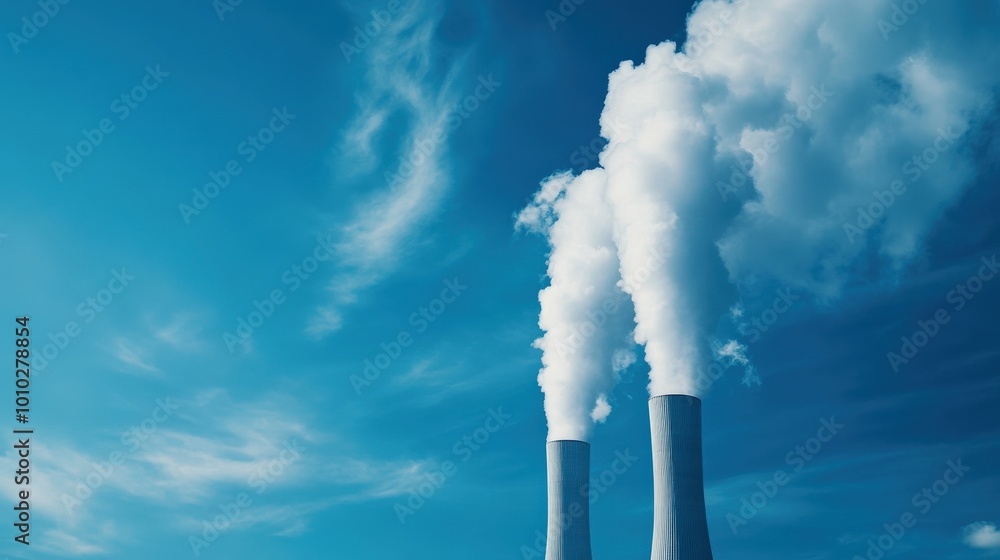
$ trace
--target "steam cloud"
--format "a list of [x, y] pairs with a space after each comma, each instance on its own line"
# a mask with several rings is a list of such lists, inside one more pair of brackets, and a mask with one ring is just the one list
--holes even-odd
[[[687, 22], [688, 40], [681, 50], [672, 41], [648, 47], [644, 63], [623, 62], [609, 77], [609, 89], [600, 123], [607, 145], [600, 155], [600, 167], [575, 177], [565, 173], [551, 178], [519, 218], [521, 225], [543, 221], [552, 249], [548, 267], [552, 285], [540, 293], [543, 363], [540, 377], [551, 432], [579, 424], [579, 411], [593, 406], [596, 391], [606, 395], [614, 376], [608, 365], [608, 353], [622, 338], [625, 321], [602, 326], [571, 361], [552, 356], [554, 344], [572, 324], [620, 289], [630, 296], [635, 312], [634, 340], [643, 345], [650, 368], [650, 394], [699, 394], [698, 372], [712, 359], [745, 368], [745, 380], [757, 377], [745, 345], [722, 331], [721, 320], [757, 313], [772, 301], [774, 288], [790, 289], [829, 304], [856, 285], [894, 279], [917, 254], [934, 223], [961, 197], [978, 175], [976, 152], [989, 137], [981, 128], [996, 118], [996, 94], [1000, 76], [1000, 5], [996, 1], [942, 2], [919, 0], [821, 0], [805, 3], [789, 0], [705, 0], [697, 4]], [[545, 191], [554, 180], [566, 204], [550, 212]], [[650, 274], [651, 256], [660, 266]]]
[[523, 210], [517, 218], [517, 227], [546, 235], [552, 249], [548, 264], [549, 286], [540, 292], [541, 311], [538, 324], [546, 333], [534, 343], [543, 353], [539, 383], [545, 395], [545, 408], [549, 424], [549, 440], [569, 439], [586, 440], [594, 422], [602, 422], [612, 410], [607, 395], [620, 372], [635, 360], [628, 349], [633, 345], [630, 336], [633, 312], [631, 303], [619, 287], [618, 259], [612, 236], [611, 215], [604, 199], [606, 180], [604, 170], [587, 171], [576, 178], [567, 173], [557, 174], [544, 181], [532, 204]]

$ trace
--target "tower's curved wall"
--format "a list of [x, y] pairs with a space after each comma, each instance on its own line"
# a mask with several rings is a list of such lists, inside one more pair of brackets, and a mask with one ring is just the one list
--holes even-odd
[[548, 528], [545, 560], [592, 560], [590, 539], [589, 498], [590, 445], [584, 441], [566, 440], [547, 442], [548, 510]]
[[653, 458], [654, 522], [651, 560], [712, 560], [705, 508], [702, 463], [701, 422], [701, 400], [695, 397], [686, 395], [663, 395], [649, 399]]

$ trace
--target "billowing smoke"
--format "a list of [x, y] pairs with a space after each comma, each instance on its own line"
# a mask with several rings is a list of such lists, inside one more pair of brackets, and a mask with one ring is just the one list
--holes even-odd
[[[753, 319], [773, 305], [780, 310], [805, 297], [828, 304], [858, 285], [894, 281], [914, 257], [937, 220], [954, 205], [979, 175], [976, 155], [989, 140], [982, 126], [995, 120], [1000, 69], [1000, 3], [994, 0], [951, 2], [928, 0], [705, 0], [697, 4], [687, 23], [688, 38], [682, 49], [670, 41], [648, 47], [643, 64], [625, 61], [611, 75], [600, 127], [608, 143], [600, 156], [600, 167], [574, 180], [560, 175], [560, 192], [578, 202], [545, 215], [550, 221], [552, 292], [542, 292], [542, 320], [545, 369], [541, 377], [550, 425], [563, 423], [557, 414], [592, 406], [597, 368], [606, 381], [608, 343], [579, 355], [573, 362], [557, 362], [550, 352], [551, 333], [579, 317], [555, 312], [552, 301], [567, 276], [591, 287], [593, 296], [572, 298], [572, 303], [597, 309], [595, 302], [613, 291], [607, 283], [615, 274], [598, 266], [619, 266], [620, 285], [635, 304], [635, 340], [645, 346], [653, 394], [699, 394], [709, 363], [742, 366], [747, 383], [757, 380], [747, 345]], [[563, 254], [565, 239], [586, 239], [604, 249], [607, 245], [607, 216], [616, 254], [583, 262]], [[550, 364], [561, 364], [558, 384], [549, 382]], [[621, 332], [607, 331], [599, 340], [613, 341]], [[604, 197], [574, 191], [605, 189]], [[598, 360], [586, 366], [578, 362], [592, 357]]]
[[633, 312], [631, 302], [619, 287], [618, 258], [612, 236], [611, 217], [605, 199], [606, 176], [603, 170], [596, 169], [575, 177], [568, 173], [554, 175], [542, 183], [542, 187], [532, 203], [520, 213], [517, 219], [518, 227], [547, 236], [551, 249], [548, 265], [549, 285], [538, 294], [541, 307], [539, 325], [545, 333], [534, 345], [543, 351], [542, 369], [537, 379], [545, 395], [545, 409], [549, 424], [549, 440], [573, 439], [586, 441], [594, 422], [603, 422], [611, 410], [609, 394], [620, 372], [634, 361], [631, 336]]

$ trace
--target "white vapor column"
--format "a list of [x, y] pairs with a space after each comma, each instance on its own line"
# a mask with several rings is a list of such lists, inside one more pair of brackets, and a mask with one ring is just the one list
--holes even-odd
[[539, 292], [540, 309], [539, 326], [545, 333], [533, 344], [543, 352], [538, 382], [545, 396], [544, 404], [549, 431], [548, 440], [587, 440], [595, 422], [603, 422], [611, 410], [609, 396], [617, 380], [619, 371], [634, 361], [631, 336], [634, 314], [631, 302], [618, 285], [619, 280], [617, 252], [613, 241], [610, 210], [605, 199], [606, 176], [599, 168], [574, 177], [571, 173], [560, 173], [545, 180], [533, 201], [517, 216], [517, 227], [545, 235], [551, 248], [547, 270], [549, 285]]
[[[705, 0], [697, 2], [687, 22], [686, 43], [665, 42], [647, 47], [643, 61], [625, 61], [610, 74], [600, 131], [609, 142], [600, 155], [625, 293], [632, 297], [636, 315], [635, 341], [643, 345], [650, 372], [650, 395], [699, 394], [698, 376], [724, 349], [751, 373], [743, 324], [727, 317], [736, 303], [752, 318], [769, 307], [775, 289], [786, 289], [828, 305], [859, 285], [893, 284], [921, 254], [938, 220], [990, 171], [980, 153], [998, 150], [994, 133], [1000, 88], [1000, 10], [996, 1], [907, 2], [918, 11], [901, 13], [899, 0]], [[657, 274], [645, 274], [651, 255], [662, 255], [663, 267]]]

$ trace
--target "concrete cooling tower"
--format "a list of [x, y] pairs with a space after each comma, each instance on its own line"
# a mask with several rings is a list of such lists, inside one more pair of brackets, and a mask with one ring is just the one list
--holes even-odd
[[548, 527], [545, 560], [592, 560], [591, 552], [588, 490], [590, 463], [590, 445], [584, 441], [566, 440], [547, 442], [548, 518]]
[[653, 396], [649, 401], [652, 442], [654, 485], [654, 521], [651, 560], [712, 560], [704, 497], [702, 462], [701, 421], [701, 400], [695, 397], [684, 395]]

